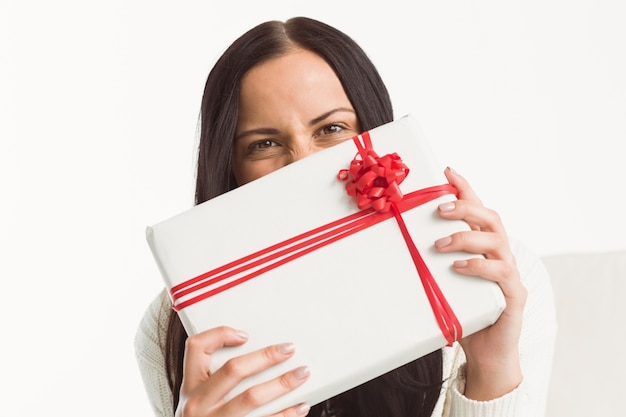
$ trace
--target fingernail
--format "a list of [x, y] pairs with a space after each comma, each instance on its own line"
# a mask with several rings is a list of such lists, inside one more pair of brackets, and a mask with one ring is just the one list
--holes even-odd
[[293, 375], [298, 379], [303, 379], [309, 376], [310, 375], [310, 371], [309, 367], [305, 366], [304, 366], [297, 368], [293, 371]]
[[249, 336], [248, 333], [244, 331], [240, 330], [236, 330], [235, 334], [237, 334], [235, 335], [241, 339], [246, 340], [250, 337]]
[[287, 355], [292, 354], [295, 350], [295, 345], [292, 343], [285, 343], [278, 346], [279, 350], [282, 354]]
[[305, 415], [310, 411], [310, 407], [308, 404], [305, 403], [299, 404], [296, 409], [296, 413], [299, 415]]
[[452, 167], [448, 166], [449, 171], [453, 174], [455, 175], [459, 175], [458, 174]]
[[438, 208], [441, 212], [449, 212], [454, 210], [455, 208], [455, 203], [453, 202], [447, 202], [439, 205]]
[[452, 238], [448, 236], [435, 241], [435, 245], [437, 248], [441, 248], [446, 246], [450, 244], [452, 240]]
[[454, 261], [453, 266], [456, 268], [463, 268], [467, 266], [468, 264], [467, 260], [456, 260], [458, 261]]

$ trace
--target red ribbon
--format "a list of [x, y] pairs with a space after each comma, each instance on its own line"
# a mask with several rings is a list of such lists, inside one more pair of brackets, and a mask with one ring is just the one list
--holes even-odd
[[[296, 236], [204, 273], [174, 286], [170, 290], [174, 310], [179, 311], [198, 302], [232, 288], [271, 270], [316, 250], [388, 219], [395, 217], [407, 245], [440, 328], [449, 345], [462, 337], [462, 330], [459, 322], [421, 256], [410, 235], [402, 217], [401, 213], [442, 196], [456, 193], [456, 189], [450, 184], [444, 184], [415, 191], [403, 196], [398, 186], [404, 179], [409, 171], [396, 154], [386, 155], [380, 159], [373, 151], [369, 134], [365, 133], [352, 139], [358, 147], [360, 159], [354, 158], [349, 170], [341, 170], [337, 177], [342, 180], [353, 179], [346, 184], [347, 193], [356, 198], [361, 211]], [[182, 298], [197, 292], [198, 294], [183, 300]], [[359, 142], [359, 138], [363, 139], [364, 143]]]
[[[462, 328], [459, 321], [436, 282], [415, 244], [401, 215], [402, 210], [397, 205], [404, 199], [398, 185], [405, 179], [409, 172], [409, 168], [404, 164], [399, 156], [395, 153], [379, 157], [373, 149], [369, 132], [365, 132], [353, 138], [358, 150], [357, 156], [352, 160], [349, 170], [341, 170], [338, 175], [338, 179], [350, 181], [345, 185], [348, 195], [355, 198], [360, 209], [371, 208], [381, 213], [385, 213], [391, 210], [399, 226], [414, 263], [432, 309], [441, 330], [449, 345], [462, 337]], [[448, 184], [452, 189], [456, 195], [456, 189]]]
[[[340, 170], [338, 177], [341, 181], [351, 179], [346, 186], [347, 194], [356, 199], [358, 208], [363, 210], [371, 207], [379, 212], [386, 212], [390, 210], [392, 204], [401, 201], [403, 196], [399, 186], [409, 173], [409, 168], [404, 164], [399, 156], [395, 153], [379, 157], [373, 149], [369, 133], [367, 132], [352, 139], [357, 146], [359, 159], [356, 157], [352, 160], [349, 170]], [[363, 143], [359, 142], [359, 138], [363, 139]]]

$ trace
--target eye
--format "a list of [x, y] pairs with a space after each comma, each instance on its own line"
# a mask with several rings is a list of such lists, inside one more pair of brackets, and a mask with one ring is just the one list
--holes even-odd
[[320, 130], [321, 134], [327, 135], [331, 135], [343, 133], [344, 127], [338, 124], [331, 124], [326, 126], [325, 126]]
[[247, 149], [249, 153], [251, 153], [263, 151], [270, 148], [278, 146], [278, 145], [275, 141], [268, 139], [264, 139], [262, 140], [256, 141], [248, 145]]
[[329, 147], [349, 139], [359, 133], [348, 125], [341, 123], [329, 123], [320, 128], [315, 136], [316, 141], [319, 146], [325, 147]]

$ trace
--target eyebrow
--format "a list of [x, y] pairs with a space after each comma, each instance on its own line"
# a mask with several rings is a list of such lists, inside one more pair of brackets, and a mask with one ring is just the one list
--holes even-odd
[[[245, 131], [235, 136], [234, 140], [237, 141], [243, 137], [256, 134], [263, 135], [276, 135], [280, 133], [279, 129], [270, 128], [258, 128]], [[321, 122], [329, 117], [334, 114], [340, 112], [348, 112], [354, 114], [356, 113], [353, 109], [345, 107], [340, 107], [328, 111], [314, 118], [309, 121], [309, 126], [313, 126]]]
[[348, 112], [354, 114], [356, 113], [353, 109], [344, 107], [339, 107], [326, 112], [319, 116], [313, 119], [309, 122], [309, 126], [314, 126], [314, 125], [319, 123], [327, 118], [333, 114], [339, 112]]

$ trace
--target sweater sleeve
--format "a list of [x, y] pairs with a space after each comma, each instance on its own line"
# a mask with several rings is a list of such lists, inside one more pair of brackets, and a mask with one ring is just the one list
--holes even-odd
[[160, 417], [173, 417], [173, 403], [172, 394], [168, 384], [165, 363], [165, 338], [169, 316], [171, 312], [171, 305], [167, 294], [164, 290], [154, 299], [145, 312], [137, 330], [134, 343], [137, 362], [147, 395], [155, 416]]
[[544, 417], [557, 327], [555, 308], [550, 278], [541, 260], [519, 242], [512, 241], [511, 245], [523, 283], [529, 292], [523, 315], [523, 321], [520, 339], [520, 361], [524, 379], [517, 388], [501, 397], [490, 401], [475, 401], [463, 396], [465, 380], [463, 364], [457, 371], [448, 391], [450, 417]]

